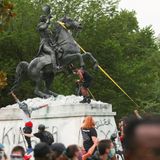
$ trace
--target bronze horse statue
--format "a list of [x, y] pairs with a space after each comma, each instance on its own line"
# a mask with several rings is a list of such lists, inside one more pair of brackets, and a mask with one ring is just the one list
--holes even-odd
[[[41, 54], [35, 58], [29, 63], [25, 61], [22, 61], [17, 65], [16, 70], [15, 81], [13, 86], [11, 89], [11, 91], [15, 90], [20, 84], [21, 81], [23, 81], [23, 75], [27, 75], [27, 77], [34, 81], [36, 84], [34, 91], [35, 94], [40, 97], [46, 98], [52, 95], [57, 97], [57, 94], [49, 89], [52, 83], [57, 72], [60, 72], [73, 62], [77, 61], [78, 60], [80, 64], [80, 67], [85, 67], [84, 58], [88, 58], [92, 60], [95, 66], [97, 65], [97, 60], [93, 57], [91, 53], [87, 52], [83, 54], [81, 54], [80, 48], [78, 44], [75, 41], [72, 34], [71, 30], [77, 31], [82, 28], [81, 24], [78, 22], [66, 16], [61, 19], [55, 23], [54, 28], [54, 30], [51, 29], [51, 38], [55, 43], [55, 45], [51, 46], [56, 55], [57, 62], [61, 69], [57, 70], [53, 68], [51, 60], [51, 56], [48, 54], [43, 50], [43, 45], [41, 48]], [[44, 81], [45, 86], [43, 91], [40, 91], [40, 86], [42, 81]], [[58, 46], [58, 49], [54, 49], [57, 48]]]

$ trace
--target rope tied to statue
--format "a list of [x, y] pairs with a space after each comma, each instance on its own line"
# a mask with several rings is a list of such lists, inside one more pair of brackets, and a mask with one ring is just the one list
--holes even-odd
[[[139, 108], [139, 105], [131, 98], [132, 97], [128, 95], [127, 92], [126, 92], [121, 88], [123, 87], [120, 87], [118, 83], [104, 70], [99, 64], [98, 66], [99, 70], [110, 80], [111, 80], [113, 84], [119, 88], [122, 92], [124, 94], [135, 104], [133, 105], [137, 105], [135, 106]], [[64, 23], [59, 21], [56, 22], [59, 23], [64, 29], [68, 30]], [[79, 47], [82, 51], [83, 53], [87, 53], [86, 52], [75, 40], [75, 42]], [[94, 97], [92, 93], [90, 92], [92, 91], [89, 91], [92, 97]]]

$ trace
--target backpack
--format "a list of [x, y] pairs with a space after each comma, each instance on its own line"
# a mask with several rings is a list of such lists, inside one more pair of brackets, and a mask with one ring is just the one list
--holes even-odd
[[50, 145], [54, 142], [54, 138], [52, 134], [50, 132], [46, 131], [44, 131], [43, 134], [45, 143], [49, 144]]

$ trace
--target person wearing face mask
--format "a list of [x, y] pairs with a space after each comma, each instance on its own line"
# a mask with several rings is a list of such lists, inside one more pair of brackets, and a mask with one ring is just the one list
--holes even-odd
[[116, 153], [115, 148], [113, 143], [111, 141], [111, 146], [110, 151], [108, 156], [108, 160], [117, 160], [116, 157]]
[[119, 148], [117, 143], [116, 140], [118, 137], [117, 138], [117, 133], [113, 133], [110, 138], [110, 139], [112, 142], [114, 146], [114, 151], [112, 151], [116, 153], [117, 160], [119, 158], [120, 158], [124, 160], [123, 152], [124, 151]]
[[33, 156], [29, 155], [25, 155], [25, 149], [21, 146], [16, 146], [12, 149], [10, 157], [10, 160], [28, 160]]
[[105, 139], [106, 140], [101, 140], [98, 145], [97, 147], [97, 151], [96, 152], [91, 158], [93, 160], [117, 160], [115, 155], [115, 151], [114, 146], [111, 140]]

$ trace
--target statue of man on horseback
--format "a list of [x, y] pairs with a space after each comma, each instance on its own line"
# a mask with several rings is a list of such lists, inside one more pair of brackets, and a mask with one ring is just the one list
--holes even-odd
[[40, 17], [40, 21], [38, 25], [37, 26], [37, 31], [39, 32], [40, 36], [40, 45], [39, 50], [37, 56], [44, 56], [46, 54], [50, 55], [52, 65], [53, 69], [53, 71], [54, 71], [58, 70], [59, 66], [57, 66], [57, 59], [56, 55], [57, 51], [56, 40], [51, 29], [49, 29], [50, 21], [51, 17], [52, 19], [50, 8], [51, 7], [47, 5], [42, 8], [43, 10], [47, 15], [41, 15]]
[[[36, 58], [35, 58], [29, 63], [25, 61], [20, 62], [17, 66], [16, 69], [16, 74], [14, 86], [11, 89], [11, 91], [15, 90], [20, 84], [20, 83], [23, 79], [24, 75], [25, 75], [35, 82], [36, 84], [34, 92], [36, 95], [44, 98], [53, 95], [53, 96], [57, 96], [57, 94], [51, 91], [50, 88], [55, 76], [57, 72], [60, 72], [66, 69], [69, 65], [75, 61], [79, 61], [80, 68], [85, 66], [84, 59], [88, 58], [91, 59], [94, 64], [97, 65], [97, 61], [90, 52], [86, 52], [82, 55], [80, 47], [75, 41], [71, 32], [72, 30], [77, 31], [82, 28], [81, 23], [78, 22], [66, 16], [62, 18], [58, 21], [55, 24], [54, 29], [54, 33], [51, 27], [51, 29], [49, 28], [51, 16], [51, 11], [50, 6], [46, 5], [46, 6], [42, 8], [45, 13], [46, 14], [40, 17], [40, 21], [37, 27], [38, 32], [39, 30], [40, 38], [40, 45], [38, 53]], [[44, 82], [44, 90], [40, 92], [40, 87], [42, 82]]]

